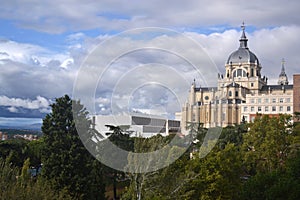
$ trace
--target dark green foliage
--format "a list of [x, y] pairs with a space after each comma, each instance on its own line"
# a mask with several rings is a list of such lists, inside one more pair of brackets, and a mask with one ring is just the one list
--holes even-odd
[[[128, 169], [149, 168], [158, 162], [163, 163], [172, 158], [174, 151], [183, 153], [179, 159], [165, 168], [145, 173], [125, 173], [104, 167], [87, 152], [78, 136], [78, 130], [88, 133], [80, 136], [86, 142], [94, 131], [90, 129], [90, 122], [87, 118], [87, 113], [82, 105], [78, 102], [73, 102], [66, 96], [56, 100], [52, 107], [52, 111], [44, 120], [43, 126], [44, 136], [37, 141], [11, 140], [0, 142], [0, 187], [0, 199], [104, 199], [103, 173], [108, 183], [116, 189], [120, 182], [129, 180], [130, 184], [122, 194], [122, 199], [152, 199], [168, 200], [179, 199], [191, 200], [198, 199], [283, 199], [300, 199], [300, 123], [290, 124], [291, 116], [281, 115], [277, 118], [271, 118], [267, 116], [259, 116], [253, 123], [224, 128], [216, 146], [204, 157], [200, 159], [199, 149], [208, 131], [199, 124], [189, 124], [191, 129], [189, 137], [177, 138], [173, 146], [168, 145], [175, 135], [164, 137], [159, 135], [149, 138], [133, 138], [121, 127], [110, 126], [109, 140], [117, 146], [129, 152], [127, 157], [120, 158], [126, 160]], [[149, 157], [140, 167], [136, 156], [131, 152], [137, 152], [141, 153], [155, 151], [166, 147], [166, 155], [161, 158]], [[43, 175], [36, 177], [29, 177], [28, 168], [38, 166], [43, 160]], [[182, 152], [182, 141], [189, 144], [194, 141], [186, 152]], [[212, 147], [213, 141], [208, 141], [206, 148]], [[119, 159], [119, 157], [112, 152], [110, 156]], [[76, 130], [75, 123], [76, 119], [79, 124]], [[75, 119], [72, 112], [72, 106], [75, 112]], [[115, 191], [115, 197], [121, 196]]]
[[262, 173], [257, 174], [249, 179], [243, 186], [241, 193], [241, 199], [249, 200], [274, 199], [286, 199], [293, 200], [300, 199], [300, 178], [299, 174], [300, 160], [300, 153], [295, 157], [291, 158], [287, 163], [286, 169], [282, 170], [278, 170], [262, 174]]
[[222, 133], [218, 141], [218, 145], [222, 150], [226, 145], [228, 143], [232, 143], [238, 146], [240, 146], [243, 142], [243, 133], [244, 135], [247, 131], [247, 125], [245, 124], [240, 124], [242, 125], [232, 126], [226, 127], [222, 129]]
[[7, 162], [19, 167], [22, 167], [23, 163], [26, 159], [28, 157], [27, 152], [28, 147], [27, 145], [28, 143], [29, 142], [23, 139], [11, 139], [13, 140], [0, 141], [0, 158], [6, 159]]
[[[217, 144], [208, 155], [200, 159], [197, 150], [201, 145], [202, 140], [207, 132], [200, 124], [192, 123], [188, 124], [191, 130], [193, 140], [197, 138], [200, 142], [194, 145], [179, 159], [167, 167], [155, 172], [143, 174], [133, 174], [131, 184], [122, 198], [127, 199], [188, 199], [192, 200], [197, 199], [285, 199], [300, 199], [300, 155], [299, 150], [300, 142], [299, 137], [300, 129], [298, 124], [291, 125], [290, 121], [291, 116], [285, 115], [281, 115], [277, 118], [270, 118], [267, 116], [262, 116], [257, 118], [254, 123], [240, 125], [224, 128]], [[146, 152], [150, 149], [159, 149], [170, 141], [168, 140], [162, 143], [159, 142], [159, 137], [155, 137], [146, 139], [138, 138], [135, 142], [134, 146], [139, 146], [138, 152]], [[193, 152], [193, 156], [190, 160], [189, 152]], [[211, 144], [214, 142], [210, 140], [207, 147]]]
[[102, 180], [102, 167], [90, 154], [83, 145], [80, 139], [75, 126], [75, 119], [73, 118], [72, 107], [77, 120], [80, 120], [80, 131], [90, 131], [89, 128], [90, 122], [87, 118], [87, 113], [83, 106], [78, 102], [73, 102], [66, 94], [66, 96], [56, 99], [56, 103], [52, 104], [52, 112], [45, 117], [42, 128], [43, 133], [44, 147], [42, 157], [43, 167], [42, 174], [51, 184], [55, 190], [60, 191], [64, 190], [76, 199], [104, 199], [104, 186]]
[[[126, 131], [129, 127], [120, 126], [106, 125], [109, 129], [111, 131], [105, 134], [109, 136], [108, 138], [113, 144], [126, 151], [133, 151], [134, 145], [133, 141], [134, 142], [132, 138], [130, 138], [130, 134]], [[106, 167], [104, 168], [106, 177], [105, 177], [108, 183], [112, 184], [113, 188], [113, 198], [116, 199], [120, 196], [117, 193], [117, 188], [120, 182], [124, 182], [128, 180], [125, 173], [121, 171], [116, 170], [109, 167]], [[118, 158], [118, 155], [115, 155], [115, 152], [111, 152], [111, 156], [117, 159], [127, 159], [125, 158]]]
[[[8, 163], [1, 159], [0, 160], [0, 200], [29, 200], [27, 199], [34, 200], [70, 200], [71, 198], [69, 195], [63, 192], [57, 192], [52, 189], [49, 184], [42, 179], [41, 178], [37, 179], [33, 179], [27, 176], [26, 171], [23, 171], [23, 176], [21, 173], [20, 168]], [[27, 178], [22, 177], [26, 176]]]

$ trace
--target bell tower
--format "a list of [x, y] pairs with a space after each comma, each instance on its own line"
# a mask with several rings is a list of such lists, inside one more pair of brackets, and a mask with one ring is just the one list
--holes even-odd
[[285, 61], [283, 58], [282, 61], [281, 73], [279, 74], [278, 85], [288, 85], [288, 78], [285, 72], [285, 66], [284, 68]]

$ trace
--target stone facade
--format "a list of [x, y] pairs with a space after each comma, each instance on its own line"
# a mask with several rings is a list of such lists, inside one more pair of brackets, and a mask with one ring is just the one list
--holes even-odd
[[[300, 112], [300, 106], [299, 102], [300, 92], [298, 86], [297, 93], [297, 97], [293, 96], [296, 86], [293, 91], [293, 85], [288, 85], [288, 81], [283, 62], [279, 76], [278, 85], [267, 85], [268, 77], [260, 75], [262, 67], [256, 55], [250, 51], [247, 45], [248, 40], [245, 33], [245, 27], [242, 25], [242, 35], [240, 39], [240, 47], [230, 55], [225, 65], [225, 75], [218, 73], [218, 83], [217, 87], [197, 87], [195, 81], [191, 85], [188, 99], [181, 112], [181, 128], [185, 129], [188, 122], [196, 122], [201, 123], [207, 128], [219, 126], [224, 127], [239, 124], [243, 121], [252, 121], [258, 113], [275, 116], [280, 113], [293, 114], [295, 104], [298, 100], [297, 108]], [[294, 83], [299, 86], [300, 84], [300, 76], [294, 76]]]

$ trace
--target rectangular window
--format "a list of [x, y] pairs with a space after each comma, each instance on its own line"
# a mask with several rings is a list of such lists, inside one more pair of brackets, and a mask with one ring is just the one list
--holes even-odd
[[253, 99], [251, 99], [251, 103], [255, 103], [255, 100]]
[[251, 112], [254, 112], [254, 107], [252, 106], [251, 108]]
[[269, 107], [267, 106], [265, 106], [265, 112], [268, 112], [269, 111]]
[[259, 106], [258, 108], [258, 112], [261, 112], [261, 107]]
[[244, 112], [247, 112], [248, 111], [248, 107], [246, 105], [244, 108]]
[[287, 106], [287, 111], [291, 111], [291, 107], [289, 106]]
[[276, 106], [272, 106], [272, 111], [275, 112], [276, 110]]
[[265, 100], [265, 103], [269, 103], [269, 99], [267, 97]]
[[283, 98], [280, 98], [279, 101], [281, 103], [283, 103]]
[[225, 121], [225, 113], [222, 113], [222, 121]]
[[272, 103], [276, 103], [276, 98], [272, 98]]
[[286, 102], [289, 103], [290, 103], [290, 98], [286, 98]]
[[279, 109], [280, 112], [284, 111], [283, 110], [283, 106], [280, 106]]
[[258, 102], [259, 103], [261, 103], [261, 99], [259, 97]]

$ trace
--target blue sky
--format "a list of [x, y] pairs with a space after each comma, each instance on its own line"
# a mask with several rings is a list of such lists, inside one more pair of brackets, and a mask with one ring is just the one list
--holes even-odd
[[[49, 106], [56, 98], [66, 94], [72, 95], [73, 87], [82, 64], [92, 51], [96, 47], [115, 35], [131, 29], [147, 27], [157, 27], [170, 29], [178, 32], [198, 43], [217, 67], [216, 71], [223, 72], [224, 64], [230, 53], [237, 49], [241, 32], [240, 27], [241, 23], [245, 21], [250, 50], [256, 54], [262, 64], [263, 74], [269, 77], [269, 83], [274, 84], [280, 72], [282, 57], [286, 60], [286, 71], [291, 82], [293, 73], [300, 73], [299, 67], [300, 63], [299, 53], [300, 49], [300, 17], [297, 13], [300, 7], [299, 2], [295, 0], [286, 2], [278, 0], [270, 1], [236, 1], [232, 0], [224, 1], [193, 0], [184, 2], [178, 0], [172, 1], [113, 1], [109, 0], [91, 1], [53, 1], [43, 2], [35, 0], [27, 1], [11, 1], [5, 0], [1, 2], [0, 15], [0, 110], [1, 124], [11, 123], [12, 119], [17, 123], [24, 123], [24, 120], [18, 122], [17, 118], [31, 118], [35, 120], [42, 118], [51, 111]], [[161, 64], [176, 66], [181, 70], [186, 70], [182, 63], [169, 60], [171, 56], [162, 57], [161, 53], [156, 54], [148, 51], [144, 51], [123, 56], [115, 64], [111, 66], [109, 78], [102, 81], [106, 84], [98, 86], [95, 95], [96, 112], [102, 114], [108, 114], [112, 111], [111, 106], [112, 93], [118, 78], [130, 71], [129, 66], [138, 66], [147, 63], [164, 62]], [[174, 105], [171, 101], [175, 100], [171, 94], [183, 95], [188, 88], [181, 87], [182, 84], [175, 82], [168, 93], [162, 87], [155, 90], [150, 87], [138, 87], [141, 91], [134, 91], [131, 96], [130, 109], [156, 114], [172, 113], [180, 110], [180, 105]], [[109, 47], [112, 53], [122, 46], [134, 45], [134, 41], [129, 41], [124, 38]], [[194, 53], [197, 58], [197, 52], [183, 40], [180, 44], [182, 48]], [[165, 41], [180, 42], [171, 35], [164, 35]], [[144, 40], [145, 45], [158, 40], [159, 36]], [[164, 49], [172, 49], [172, 42], [167, 43], [162, 42]], [[194, 78], [192, 72], [187, 71], [187, 80], [191, 82]], [[109, 52], [103, 52], [100, 56], [105, 56]], [[216, 84], [208, 81], [208, 85]], [[198, 84], [202, 84], [198, 78]]]

